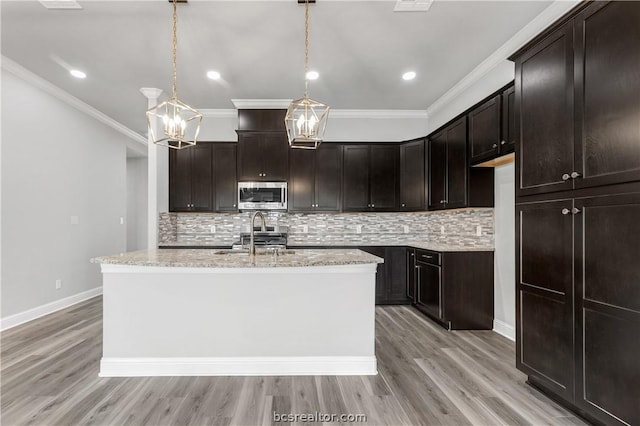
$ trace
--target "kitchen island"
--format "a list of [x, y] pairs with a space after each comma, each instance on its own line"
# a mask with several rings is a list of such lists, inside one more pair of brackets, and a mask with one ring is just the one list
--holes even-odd
[[139, 251], [92, 259], [96, 263], [100, 263], [103, 275], [103, 353], [99, 376], [264, 375], [354, 375], [376, 374], [374, 315], [376, 266], [382, 259], [356, 249], [340, 250], [308, 250], [260, 251], [253, 257], [244, 252], [232, 250], [161, 249]]

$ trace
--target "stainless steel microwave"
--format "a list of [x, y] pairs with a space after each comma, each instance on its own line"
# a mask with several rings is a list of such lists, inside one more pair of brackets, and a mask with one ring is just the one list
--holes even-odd
[[287, 210], [287, 182], [238, 182], [238, 206], [239, 210]]

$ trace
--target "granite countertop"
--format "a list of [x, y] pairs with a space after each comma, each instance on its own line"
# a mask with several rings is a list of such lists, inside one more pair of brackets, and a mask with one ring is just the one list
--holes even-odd
[[[370, 242], [359, 244], [355, 244], [351, 242], [342, 243], [338, 242], [308, 243], [300, 241], [293, 241], [288, 244], [288, 248], [295, 249], [298, 247], [329, 247], [333, 246], [338, 247], [361, 247], [384, 246], [404, 246], [440, 252], [460, 252], [483, 251], [494, 251], [494, 247], [488, 246], [481, 246], [454, 244], [450, 244], [439, 242], [435, 242], [395, 241], [391, 243], [377, 242]], [[223, 244], [213, 244], [198, 242], [172, 242], [170, 243], [161, 243], [160, 247], [196, 247], [204, 249], [230, 247]]]
[[267, 267], [296, 267], [350, 265], [383, 263], [383, 259], [356, 249], [329, 249], [315, 250], [299, 249], [293, 250], [289, 249], [278, 255], [272, 250], [258, 250], [253, 262], [247, 251], [237, 250], [191, 249], [152, 249], [123, 253], [116, 255], [98, 257], [90, 260], [94, 263], [139, 266], [175, 267], [214, 268], [244, 268]]

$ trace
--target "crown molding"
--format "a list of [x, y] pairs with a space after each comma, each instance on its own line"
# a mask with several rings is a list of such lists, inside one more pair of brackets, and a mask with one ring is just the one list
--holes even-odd
[[1, 58], [1, 67], [17, 77], [38, 88], [80, 111], [99, 121], [126, 136], [137, 143], [130, 146], [134, 150], [139, 151], [146, 150], [147, 142], [147, 138], [130, 129], [119, 122], [103, 113], [39, 76], [28, 70], [12, 60], [2, 55]]
[[238, 114], [238, 109], [199, 109], [199, 111], [204, 117], [219, 118], [237, 118]]
[[289, 105], [292, 101], [292, 99], [231, 99], [232, 102], [237, 109], [287, 109]]
[[426, 110], [395, 110], [351, 109], [330, 109], [329, 114], [329, 118], [346, 119], [352, 118], [369, 119], [427, 119], [427, 114]]
[[462, 79], [427, 108], [427, 114], [431, 115], [457, 97], [497, 66], [507, 60], [509, 56], [535, 37], [541, 32], [575, 6], [581, 2], [581, 0], [556, 0], [506, 42]]

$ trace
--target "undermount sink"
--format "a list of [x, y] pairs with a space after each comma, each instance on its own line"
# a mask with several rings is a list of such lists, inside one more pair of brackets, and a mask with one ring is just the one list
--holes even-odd
[[[282, 249], [270, 248], [264, 249], [256, 248], [256, 256], [273, 255], [279, 255], [277, 256], [295, 254], [295, 250]], [[216, 255], [237, 256], [249, 256], [249, 251], [242, 249], [243, 250], [235, 249], [230, 249], [226, 250], [218, 250], [212, 253]]]

